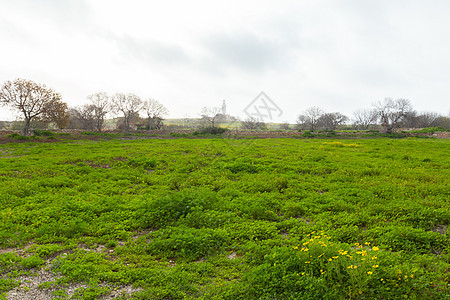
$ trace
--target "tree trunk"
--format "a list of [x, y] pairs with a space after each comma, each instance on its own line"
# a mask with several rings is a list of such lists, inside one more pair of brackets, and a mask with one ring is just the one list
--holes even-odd
[[100, 133], [101, 133], [103, 120], [99, 119], [97, 121], [97, 127], [96, 125], [97, 129], [97, 132]]
[[149, 128], [148, 133], [151, 134], [152, 125], [153, 121], [153, 118], [149, 117]]
[[130, 127], [129, 122], [130, 116], [128, 116], [125, 112], [124, 117], [124, 121], [125, 133], [128, 134], [129, 132], [129, 125]]
[[25, 122], [24, 126], [22, 130], [22, 135], [27, 136], [31, 135], [30, 134], [30, 127], [31, 119], [27, 118], [25, 118]]

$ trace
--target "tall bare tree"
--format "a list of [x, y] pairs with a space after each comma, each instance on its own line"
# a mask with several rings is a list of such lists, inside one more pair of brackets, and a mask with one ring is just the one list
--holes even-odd
[[126, 133], [128, 133], [130, 129], [130, 125], [133, 118], [139, 115], [139, 112], [143, 109], [144, 104], [140, 97], [136, 95], [131, 93], [127, 94], [120, 93], [116, 93], [112, 98], [113, 110], [118, 113], [123, 113], [123, 125]]
[[261, 121], [260, 120], [260, 119], [254, 117], [250, 117], [243, 121], [241, 121], [241, 127], [244, 129], [258, 130], [262, 130], [267, 128], [267, 124]]
[[325, 113], [320, 116], [317, 122], [318, 127], [321, 127], [326, 130], [336, 130], [338, 126], [343, 125], [348, 119], [348, 117], [339, 112], [335, 112], [333, 113]]
[[302, 129], [309, 129], [313, 131], [317, 129], [318, 122], [320, 117], [324, 114], [324, 111], [320, 108], [315, 106], [309, 108], [297, 117], [297, 125]]
[[[68, 107], [62, 102], [62, 98], [60, 94], [45, 86], [26, 79], [17, 79], [13, 81], [6, 81], [0, 91], [0, 104], [8, 106], [21, 112], [24, 118], [24, 126], [22, 130], [23, 135], [30, 135], [30, 124], [33, 119], [49, 121], [56, 121], [52, 119], [57, 115], [61, 117], [62, 111]], [[54, 111], [56, 110], [60, 110], [59, 112]]]
[[91, 104], [85, 104], [85, 105], [73, 108], [70, 109], [70, 115], [69, 120], [70, 128], [82, 129], [87, 130], [94, 130], [96, 127], [96, 120], [94, 116], [94, 106]]
[[219, 118], [221, 110], [219, 107], [203, 107], [201, 112], [202, 122], [203, 127], [208, 128], [215, 128], [216, 126], [217, 119]]
[[150, 98], [144, 102], [144, 104], [143, 108], [148, 118], [149, 132], [150, 135], [153, 127], [158, 128], [161, 126], [162, 122], [164, 116], [168, 114], [168, 109], [162, 104], [156, 100]]
[[90, 102], [90, 107], [92, 110], [92, 114], [97, 132], [101, 132], [101, 131], [103, 127], [105, 116], [112, 110], [110, 98], [105, 92], [100, 92], [90, 95], [87, 97]]
[[388, 133], [392, 133], [393, 129], [397, 127], [400, 127], [403, 122], [409, 113], [413, 111], [411, 103], [408, 99], [395, 99], [387, 98], [382, 102], [378, 102], [373, 104], [375, 110], [379, 119], [384, 132]]
[[377, 113], [378, 112], [373, 109], [358, 109], [360, 110], [356, 110], [353, 114], [353, 124], [357, 127], [361, 129], [366, 130], [377, 121]]

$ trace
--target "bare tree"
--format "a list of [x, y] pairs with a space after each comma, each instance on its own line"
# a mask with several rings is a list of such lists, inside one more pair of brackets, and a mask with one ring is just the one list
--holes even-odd
[[94, 115], [94, 111], [95, 109], [93, 105], [91, 104], [86, 104], [84, 105], [79, 107], [71, 108], [70, 111], [70, 116], [69, 121], [71, 129], [72, 128], [80, 128], [86, 130], [94, 130], [96, 127], [96, 119]]
[[[67, 109], [67, 106], [64, 106], [62, 100], [61, 95], [43, 85], [24, 79], [17, 79], [13, 81], [7, 81], [0, 90], [0, 104], [8, 106], [21, 112], [24, 117], [24, 126], [22, 130], [23, 135], [30, 135], [30, 124], [33, 119], [49, 121], [49, 120], [54, 121], [51, 113], [55, 113], [54, 109]], [[61, 112], [55, 114], [61, 115]]]
[[208, 128], [216, 128], [216, 123], [221, 111], [222, 110], [218, 107], [203, 107], [202, 112], [201, 110], [202, 123], [203, 127]]
[[440, 116], [433, 122], [432, 126], [439, 127], [441, 127], [447, 130], [450, 130], [450, 117], [444, 116]]
[[315, 106], [309, 108], [300, 115], [298, 116], [297, 121], [297, 125], [298, 125], [300, 129], [309, 129], [313, 131], [317, 129], [318, 122], [320, 117], [324, 114], [324, 111], [320, 108]]
[[262, 130], [267, 128], [267, 124], [261, 121], [260, 120], [260, 119], [254, 117], [250, 117], [243, 121], [241, 121], [241, 126], [243, 129], [258, 130]]
[[140, 97], [136, 95], [131, 93], [127, 94], [120, 93], [116, 93], [112, 99], [113, 108], [115, 112], [119, 112], [123, 114], [123, 125], [126, 133], [128, 133], [130, 129], [130, 125], [134, 116], [135, 118], [143, 108], [144, 104]]
[[148, 118], [149, 132], [150, 135], [153, 127], [159, 129], [161, 128], [163, 117], [164, 116], [168, 114], [168, 109], [162, 104], [156, 100], [154, 99], [148, 99], [144, 104], [144, 108], [143, 108], [146, 113], [146, 114]]
[[358, 109], [360, 110], [356, 110], [353, 114], [353, 124], [359, 128], [365, 130], [366, 130], [377, 121], [377, 113], [375, 110], [371, 109]]
[[319, 118], [317, 122], [317, 126], [322, 128], [326, 130], [336, 130], [337, 127], [345, 123], [348, 119], [348, 117], [339, 112], [336, 112], [332, 113], [328, 113], [322, 114]]
[[408, 113], [405, 118], [404, 123], [406, 127], [415, 128], [422, 128], [431, 127], [435, 124], [437, 119], [440, 117], [439, 114], [431, 112], [426, 112], [418, 114], [417, 112], [413, 111], [409, 113]]
[[374, 103], [373, 105], [379, 119], [384, 132], [388, 133], [392, 133], [393, 129], [397, 127], [401, 126], [408, 113], [412, 112], [412, 105], [408, 99], [398, 99], [394, 100], [390, 98], [386, 98], [383, 102]]
[[101, 132], [103, 126], [106, 115], [112, 110], [110, 98], [105, 92], [100, 92], [87, 96], [88, 101], [89, 100], [92, 111], [92, 117], [95, 123], [95, 127], [97, 132]]

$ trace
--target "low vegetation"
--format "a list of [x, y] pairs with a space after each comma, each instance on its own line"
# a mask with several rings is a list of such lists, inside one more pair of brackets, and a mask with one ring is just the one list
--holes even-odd
[[[121, 286], [133, 286], [134, 293], [121, 296], [136, 299], [180, 299], [184, 298], [217, 299], [415, 299], [446, 299], [449, 295], [450, 248], [448, 226], [450, 220], [448, 140], [406, 138], [390, 139], [381, 137], [376, 139], [340, 140], [336, 139], [187, 139], [183, 138], [136, 140], [65, 140], [54, 143], [12, 143], [0, 145], [0, 273], [0, 291], [4, 294], [21, 285], [20, 278], [47, 268], [57, 279], [40, 284], [40, 290], [52, 290], [54, 298], [67, 299], [69, 286], [84, 283], [71, 297], [78, 299], [92, 299], [109, 294]], [[40, 138], [51, 136], [41, 131]]]

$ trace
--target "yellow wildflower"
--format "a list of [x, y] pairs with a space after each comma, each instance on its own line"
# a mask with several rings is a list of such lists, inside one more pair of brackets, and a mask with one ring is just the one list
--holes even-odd
[[375, 246], [375, 247], [372, 248], [373, 251], [378, 251], [379, 249], [379, 248]]
[[366, 273], [370, 275], [374, 273], [372, 271], [368, 271], [368, 272]]

